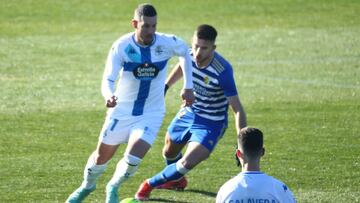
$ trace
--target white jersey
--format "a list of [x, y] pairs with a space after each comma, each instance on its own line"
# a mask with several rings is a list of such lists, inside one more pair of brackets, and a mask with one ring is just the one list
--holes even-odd
[[[135, 33], [128, 33], [114, 42], [109, 52], [103, 77], [102, 86], [102, 93], [105, 100], [114, 95], [117, 97], [117, 104], [114, 108], [110, 108], [108, 112], [108, 116], [123, 119], [144, 114], [165, 113], [164, 88], [167, 71], [166, 69], [168, 60], [174, 56], [179, 56], [181, 60], [187, 68], [185, 71], [187, 81], [191, 86], [187, 88], [192, 88], [191, 65], [191, 59], [188, 47], [185, 42], [175, 36], [161, 33], [155, 33], [153, 42], [151, 45], [144, 47], [135, 42]], [[116, 90], [115, 89], [115, 84], [118, 79]]]
[[292, 203], [296, 202], [295, 198], [289, 188], [282, 182], [276, 179], [261, 172], [241, 172], [236, 176], [225, 183], [220, 189], [217, 195], [216, 203]]

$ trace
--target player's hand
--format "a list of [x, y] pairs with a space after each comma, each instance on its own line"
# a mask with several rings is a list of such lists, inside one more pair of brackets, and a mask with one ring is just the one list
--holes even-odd
[[182, 89], [181, 94], [182, 100], [183, 98], [183, 104], [181, 105], [186, 106], [190, 106], [194, 103], [195, 99], [195, 97], [192, 89]]
[[115, 96], [110, 97], [109, 99], [107, 99], [106, 103], [106, 107], [111, 108], [115, 107], [117, 103], [117, 101], [116, 103], [117, 97]]

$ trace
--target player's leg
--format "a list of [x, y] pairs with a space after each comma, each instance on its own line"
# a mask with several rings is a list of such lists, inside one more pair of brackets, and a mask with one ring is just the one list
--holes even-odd
[[111, 185], [114, 187], [118, 187], [136, 172], [140, 163], [145, 155], [151, 147], [151, 145], [145, 141], [141, 139], [136, 139], [129, 143], [122, 159], [118, 162], [115, 173], [109, 183]]
[[202, 161], [208, 158], [210, 154], [210, 151], [205, 147], [199, 143], [195, 142], [189, 142], [188, 146], [184, 155], [178, 162], [171, 164], [164, 168], [164, 170], [149, 180], [149, 184], [153, 187], [155, 187], [165, 182], [175, 180], [180, 178], [192, 169], [198, 164]]
[[116, 170], [112, 178], [107, 185], [107, 195], [106, 202], [114, 202], [118, 201], [117, 192], [119, 187], [126, 181], [135, 174], [142, 160], [152, 145], [155, 140], [158, 131], [162, 123], [163, 115], [157, 117], [149, 116], [142, 119], [133, 126], [131, 130], [127, 148], [122, 159], [118, 163]]
[[73, 203], [80, 202], [88, 196], [91, 192], [95, 190], [96, 186], [96, 182], [99, 176], [103, 175], [102, 174], [105, 170], [108, 162], [116, 151], [118, 145], [108, 145], [103, 143], [99, 143], [97, 148], [90, 156], [85, 167], [84, 172], [84, 178], [82, 183], [81, 186], [70, 195], [66, 202]]
[[[163, 149], [163, 158], [164, 156], [166, 166], [175, 163], [182, 158], [182, 155], [181, 151], [186, 144], [188, 142], [180, 143], [176, 143], [171, 140], [170, 135], [167, 131], [165, 138], [165, 143]], [[158, 189], [180, 190], [184, 190], [187, 185], [187, 180], [184, 176], [179, 179], [173, 181], [169, 181], [163, 184], [156, 187]]]
[[128, 144], [127, 149], [122, 159], [118, 163], [115, 171], [113, 176], [109, 182], [106, 187], [106, 203], [119, 203], [118, 191], [119, 187], [126, 181], [135, 174], [138, 168], [140, 163], [147, 152], [150, 149], [151, 145], [140, 139], [138, 139]]
[[175, 163], [182, 158], [182, 154], [181, 151], [186, 144], [187, 144], [186, 142], [180, 143], [176, 143], [172, 141], [168, 132], [167, 132], [165, 136], [165, 143], [162, 152], [163, 156], [165, 160], [166, 165], [171, 165], [169, 164]]
[[[201, 162], [206, 159], [207, 159], [221, 137], [223, 133], [226, 128], [226, 124], [221, 122], [208, 123], [208, 121], [201, 121], [200, 119], [199, 123], [195, 123], [191, 125], [190, 131], [183, 135], [191, 135], [187, 149], [183, 157], [177, 162], [167, 166], [161, 172], [149, 179], [143, 182], [139, 188], [135, 196], [137, 199], [144, 200], [148, 199], [153, 188], [157, 187], [165, 182], [179, 179]], [[171, 137], [172, 137], [174, 133], [172, 130]]]
[[162, 171], [151, 178], [147, 180], [145, 180], [139, 188], [136, 194], [135, 193], [135, 198], [141, 200], [147, 200], [150, 196], [151, 191], [155, 188], [169, 181], [177, 180], [181, 178], [198, 164], [202, 161], [208, 158], [211, 152], [205, 147], [199, 143], [195, 142], [190, 142], [184, 155], [178, 162], [169, 165], [165, 167]]
[[105, 170], [108, 162], [112, 157], [116, 151], [118, 147], [120, 142], [116, 141], [115, 131], [118, 120], [114, 119], [108, 117], [105, 121], [101, 132], [99, 137], [99, 141], [96, 150], [91, 154], [84, 169], [84, 178], [81, 186], [70, 195], [66, 202], [74, 203], [80, 202], [88, 196], [91, 192], [95, 190], [96, 186], [96, 182], [98, 178]]
[[192, 169], [198, 164], [202, 161], [208, 158], [210, 154], [210, 151], [205, 147], [199, 143], [195, 142], [190, 142], [183, 157], [177, 162], [169, 165], [162, 170], [164, 171], [162, 171], [153, 177], [148, 181], [150, 185], [150, 186], [155, 187], [168, 181], [176, 180], [182, 177], [183, 176]]
[[185, 108], [183, 108], [179, 110], [179, 111], [172, 121], [168, 128], [167, 132], [165, 136], [165, 143], [163, 149], [163, 156], [165, 160], [166, 165], [171, 165], [169, 164], [175, 163], [182, 158], [181, 150], [182, 150], [185, 145], [186, 145], [188, 140], [190, 139], [191, 135], [192, 134], [188, 133], [194, 121], [194, 116], [193, 112], [189, 111]]
[[[186, 108], [181, 108], [175, 117], [172, 121], [168, 129], [165, 140], [165, 145], [163, 149], [163, 153], [164, 157], [168, 157], [170, 158], [166, 161], [172, 164], [166, 166], [164, 170], [173, 165], [182, 157], [179, 153], [189, 139], [191, 135], [189, 131], [194, 119], [194, 114], [191, 112], [186, 110]], [[149, 197], [152, 187], [148, 187], [148, 182], [146, 179], [139, 188], [138, 192], [135, 194], [135, 198], [145, 200]], [[160, 186], [166, 182], [166, 179], [158, 178], [162, 173], [155, 175], [157, 176], [156, 181], [156, 186]], [[145, 188], [151, 189], [149, 190]]]

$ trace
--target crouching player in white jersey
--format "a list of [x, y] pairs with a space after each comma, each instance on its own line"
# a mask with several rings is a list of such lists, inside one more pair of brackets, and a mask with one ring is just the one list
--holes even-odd
[[[194, 34], [192, 44], [193, 76], [195, 99], [194, 104], [190, 107], [182, 107], [169, 126], [165, 139], [165, 144], [163, 150], [163, 155], [166, 160], [167, 166], [159, 173], [151, 178], [144, 181], [140, 186], [135, 196], [136, 199], [143, 200], [147, 200], [150, 196], [151, 191], [155, 188], [176, 189], [183, 189], [188, 185], [184, 175], [204, 160], [208, 158], [227, 128], [228, 118], [227, 112], [229, 103], [235, 115], [235, 122], [237, 133], [242, 128], [246, 126], [246, 116], [239, 98], [234, 80], [233, 71], [231, 65], [215, 51], [215, 40], [218, 32], [211, 26], [206, 24], [198, 26]], [[179, 65], [168, 77], [166, 85], [170, 86], [183, 76]], [[186, 151], [182, 156], [181, 151], [186, 144], [188, 144]]]
[[253, 128], [243, 128], [238, 135], [238, 148], [236, 151], [236, 156], [238, 160], [238, 165], [242, 167], [242, 172], [225, 183], [220, 189], [217, 195], [216, 203], [246, 203], [251, 202], [274, 203], [292, 203], [296, 202], [291, 191], [284, 183], [260, 171], [260, 160], [266, 150], [263, 147], [263, 134], [259, 129]]
[[[102, 93], [106, 101], [106, 105], [109, 109], [99, 139], [97, 148], [89, 158], [84, 171], [84, 179], [80, 187], [69, 196], [66, 202], [80, 202], [93, 191], [95, 190], [97, 178], [101, 175], [120, 144], [128, 143], [124, 156], [119, 162], [112, 178], [106, 187], [106, 202], [118, 202], [118, 189], [121, 184], [134, 174], [143, 158], [150, 148], [154, 141], [162, 123], [165, 112], [165, 103], [163, 94], [166, 75], [166, 65], [169, 59], [174, 56], [178, 56], [183, 67], [182, 71], [185, 76], [184, 85], [181, 95], [186, 105], [191, 105], [194, 100], [191, 68], [191, 58], [189, 49], [185, 42], [174, 36], [155, 32], [157, 24], [157, 17], [155, 8], [149, 4], [141, 4], [136, 8], [134, 18], [131, 22], [136, 32], [124, 35], [115, 42], [109, 52], [102, 82]], [[114, 87], [117, 80], [117, 88]]]

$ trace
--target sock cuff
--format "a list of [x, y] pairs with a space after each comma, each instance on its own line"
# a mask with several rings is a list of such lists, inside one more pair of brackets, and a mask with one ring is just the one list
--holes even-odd
[[139, 158], [139, 157], [129, 154], [125, 154], [123, 158], [126, 163], [132, 166], [135, 166], [139, 165], [142, 160], [142, 159]]
[[184, 175], [190, 170], [186, 168], [179, 162], [177, 162], [176, 165], [176, 170], [180, 173]]

